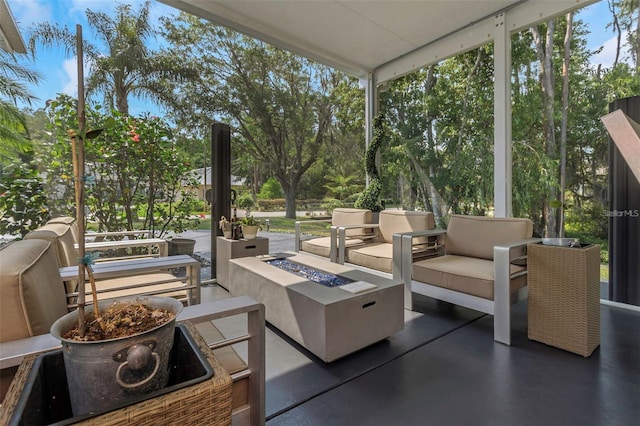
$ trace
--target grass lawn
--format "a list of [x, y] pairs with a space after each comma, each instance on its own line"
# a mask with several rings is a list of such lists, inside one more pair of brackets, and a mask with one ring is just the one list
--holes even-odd
[[[262, 223], [262, 230], [268, 230], [264, 221], [269, 220], [269, 232], [290, 233], [295, 233], [295, 224], [296, 220], [302, 221], [306, 222], [302, 225], [302, 229], [305, 234], [320, 236], [330, 236], [330, 222], [322, 222], [306, 217], [299, 217], [296, 219], [290, 219], [282, 217], [274, 217], [270, 218], [259, 218]], [[210, 229], [210, 219], [202, 219], [199, 226], [196, 228], [199, 230], [206, 230]]]

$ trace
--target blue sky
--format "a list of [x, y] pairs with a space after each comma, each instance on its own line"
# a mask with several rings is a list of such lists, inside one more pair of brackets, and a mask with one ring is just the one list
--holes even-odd
[[[66, 25], [74, 32], [76, 23], [82, 25], [84, 38], [91, 41], [92, 35], [86, 20], [85, 10], [89, 8], [95, 11], [113, 12], [117, 3], [113, 0], [7, 0], [23, 37], [27, 37], [29, 27], [40, 22], [51, 21]], [[43, 78], [41, 84], [33, 87], [32, 91], [39, 99], [32, 107], [36, 109], [44, 106], [46, 100], [55, 98], [57, 93], [65, 93], [77, 97], [76, 58], [68, 55], [61, 49], [45, 49], [39, 48], [36, 63], [29, 64], [31, 68], [40, 72]], [[606, 0], [600, 2], [583, 9], [577, 17], [587, 23], [591, 33], [588, 39], [588, 49], [595, 49], [604, 45], [603, 51], [594, 58], [594, 63], [599, 63], [606, 67], [612, 63], [615, 50], [615, 39], [613, 33], [605, 27], [611, 19]], [[177, 14], [177, 10], [156, 1], [151, 1], [151, 20], [156, 23], [161, 16]], [[146, 111], [153, 113], [158, 113], [156, 108], [141, 100], [131, 99], [130, 104], [130, 113], [136, 116]], [[119, 2], [133, 5], [134, 10], [145, 2], [141, 0], [129, 0]]]

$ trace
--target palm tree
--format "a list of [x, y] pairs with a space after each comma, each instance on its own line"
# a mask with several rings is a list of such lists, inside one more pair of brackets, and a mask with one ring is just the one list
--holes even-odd
[[[135, 13], [131, 9], [131, 5], [120, 4], [116, 8], [116, 16], [112, 17], [102, 12], [97, 12], [87, 9], [86, 14], [89, 25], [95, 32], [97, 38], [104, 42], [107, 49], [104, 53], [97, 46], [85, 41], [83, 47], [85, 56], [90, 63], [90, 74], [86, 81], [87, 96], [102, 92], [106, 106], [115, 108], [120, 112], [128, 116], [130, 95], [150, 99], [162, 105], [169, 106], [173, 105], [170, 89], [165, 83], [169, 80], [189, 78], [195, 75], [181, 63], [160, 52], [152, 51], [148, 48], [148, 41], [157, 34], [149, 21], [149, 1], [146, 1]], [[56, 45], [64, 47], [67, 53], [75, 52], [75, 35], [66, 27], [50, 23], [41, 23], [34, 28], [31, 34], [29, 45], [34, 51], [38, 40], [45, 47]]]
[[30, 146], [28, 129], [25, 116], [17, 107], [17, 102], [21, 101], [30, 105], [36, 98], [29, 91], [25, 83], [38, 83], [40, 79], [39, 74], [18, 63], [15, 56], [0, 49], [0, 142], [0, 155], [7, 157], [14, 157], [18, 154], [28, 150]]

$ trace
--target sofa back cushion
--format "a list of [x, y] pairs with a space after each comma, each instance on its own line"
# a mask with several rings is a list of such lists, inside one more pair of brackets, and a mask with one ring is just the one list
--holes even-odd
[[[332, 226], [342, 226], [362, 224], [368, 224], [372, 223], [372, 212], [367, 209], [341, 208], [333, 209], [331, 222]], [[346, 230], [346, 235], [361, 235], [365, 233], [365, 228], [355, 228]]]
[[500, 218], [459, 215], [452, 215], [448, 224], [445, 247], [447, 254], [472, 257], [489, 260], [493, 260], [493, 250], [495, 245], [531, 238], [533, 231], [533, 224], [531, 220], [524, 218]]
[[0, 341], [9, 341], [49, 333], [51, 325], [59, 318], [67, 313], [67, 302], [62, 280], [59, 273], [55, 250], [50, 242], [35, 239], [18, 241], [3, 247], [0, 252]]
[[390, 210], [383, 210], [379, 216], [379, 232], [378, 237], [380, 242], [392, 243], [394, 233], [399, 233], [415, 231], [430, 230], [435, 228], [434, 214], [430, 212], [416, 211]]
[[48, 223], [28, 233], [24, 239], [41, 239], [52, 243], [57, 256], [60, 267], [72, 266], [76, 266], [78, 262], [77, 250], [75, 248], [76, 241], [73, 235], [73, 232], [70, 225], [61, 223]]
[[77, 223], [75, 217], [62, 216], [60, 217], [56, 217], [49, 220], [47, 224], [57, 223], [58, 224], [64, 224], [69, 226], [73, 237], [75, 242], [79, 241], [79, 235]]

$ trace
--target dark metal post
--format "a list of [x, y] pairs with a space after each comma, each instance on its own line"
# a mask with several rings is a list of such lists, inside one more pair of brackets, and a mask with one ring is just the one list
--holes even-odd
[[217, 257], [216, 248], [216, 242], [217, 236], [221, 236], [222, 232], [219, 228], [218, 223], [221, 217], [224, 216], [229, 219], [231, 215], [231, 158], [230, 135], [230, 127], [222, 123], [213, 123], [212, 128], [211, 153], [212, 181], [213, 199], [211, 206], [211, 272], [212, 277], [216, 277], [216, 261]]
[[[640, 305], [640, 185], [636, 178], [611, 138], [610, 137], [609, 148], [609, 300], [636, 305]], [[616, 100], [609, 105], [610, 112], [620, 109], [634, 121], [640, 122], [640, 96]]]

